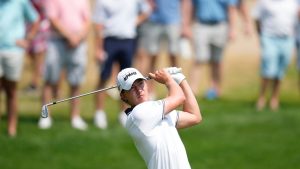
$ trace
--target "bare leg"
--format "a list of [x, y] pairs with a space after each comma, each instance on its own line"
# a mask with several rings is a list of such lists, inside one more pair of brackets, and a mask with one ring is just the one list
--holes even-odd
[[271, 80], [265, 79], [267, 78], [262, 78], [261, 80], [261, 84], [259, 96], [257, 101], [256, 106], [257, 110], [260, 111], [265, 107], [266, 102], [265, 98], [267, 87], [270, 81]]
[[32, 86], [37, 87], [39, 86], [40, 79], [42, 74], [43, 60], [44, 52], [39, 52], [41, 53], [34, 54], [32, 59], [33, 59], [34, 69], [33, 76], [31, 84]]
[[[79, 108], [80, 100], [78, 99], [72, 99], [71, 102], [71, 119], [75, 118], [76, 117], [80, 116], [80, 106]], [[80, 94], [80, 87], [78, 86], [71, 86], [71, 97], [75, 96]]]
[[[3, 78], [0, 78], [0, 119], [1, 119], [1, 112], [2, 108], [1, 110], [2, 106], [1, 108], [2, 105], [1, 102], [2, 104], [2, 96], [3, 82]], [[1, 121], [1, 120], [0, 120], [0, 121]]]
[[273, 81], [272, 92], [270, 102], [270, 106], [271, 110], [275, 111], [278, 110], [279, 106], [279, 95], [280, 83], [281, 85], [280, 80], [276, 79], [274, 80]]
[[[42, 92], [42, 101], [43, 105], [47, 103], [49, 103], [53, 96], [54, 91], [58, 90], [57, 89], [57, 85], [50, 85], [50, 84], [46, 82], [43, 87]], [[50, 116], [50, 111], [49, 114]]]
[[5, 89], [7, 101], [6, 104], [8, 116], [8, 132], [9, 136], [15, 136], [17, 133], [17, 82], [11, 81], [4, 79], [4, 84], [3, 84]]
[[190, 85], [194, 94], [199, 94], [199, 87], [201, 79], [200, 76], [201, 78], [201, 70], [204, 64], [194, 61], [196, 62], [192, 65], [193, 67], [190, 72], [189, 77]]
[[146, 75], [150, 72], [147, 71], [151, 68], [149, 68], [150, 56], [148, 56], [147, 52], [143, 49], [138, 49], [136, 57], [134, 60], [135, 64], [134, 62], [135, 67], [144, 75]]
[[[155, 70], [155, 68], [157, 60], [157, 55], [153, 55], [152, 57], [151, 55], [151, 59], [149, 68], [148, 72], [154, 72]], [[155, 86], [153, 81], [152, 80], [148, 82], [148, 88], [150, 95], [153, 95], [151, 96], [155, 97]]]
[[300, 92], [300, 69], [298, 72], [298, 84], [299, 94]]
[[211, 65], [211, 74], [212, 80], [211, 87], [216, 90], [218, 96], [221, 95], [221, 82], [222, 64], [219, 62], [212, 62]]
[[[107, 120], [106, 115], [104, 111], [106, 92], [98, 92], [95, 97], [96, 97], [95, 102], [96, 107], [96, 111], [94, 115], [94, 122], [97, 127], [101, 129], [106, 129], [107, 127]], [[104, 80], [99, 79], [99, 83], [98, 84], [97, 89], [103, 88], [105, 86], [106, 82], [102, 81]]]
[[[105, 92], [98, 92], [96, 95], [96, 104], [95, 102], [96, 106], [96, 110], [104, 110], [104, 105], [106, 94]], [[105, 87], [106, 82], [103, 82], [99, 81], [97, 88], [97, 90]]]
[[169, 58], [170, 56], [170, 63], [172, 67], [174, 67], [178, 66], [177, 60], [177, 56], [176, 56], [172, 54], [170, 54]]

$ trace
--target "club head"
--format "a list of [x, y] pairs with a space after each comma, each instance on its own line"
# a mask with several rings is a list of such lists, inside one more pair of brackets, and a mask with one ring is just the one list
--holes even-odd
[[43, 105], [42, 108], [41, 117], [43, 118], [47, 118], [48, 116], [48, 109], [47, 105]]

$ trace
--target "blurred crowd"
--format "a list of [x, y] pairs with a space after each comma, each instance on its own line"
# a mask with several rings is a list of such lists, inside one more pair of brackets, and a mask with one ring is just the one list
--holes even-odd
[[[156, 70], [156, 66], [159, 59], [162, 48], [166, 48], [168, 59], [168, 66], [175, 66], [180, 67], [179, 57], [192, 58], [191, 72], [186, 75], [195, 95], [200, 95], [199, 88], [203, 80], [200, 75], [205, 64], [210, 67], [210, 86], [203, 95], [207, 100], [214, 100], [222, 97], [222, 71], [224, 50], [229, 42], [237, 38], [237, 17], [242, 19], [244, 33], [248, 36], [259, 35], [261, 48], [260, 59], [260, 70], [261, 83], [256, 104], [257, 110], [263, 110], [268, 102], [270, 109], [276, 111], [280, 105], [279, 95], [281, 82], [285, 75], [285, 71], [291, 60], [294, 48], [300, 50], [299, 0], [173, 0], [94, 0], [0, 0], [0, 90], [5, 93], [5, 101], [8, 124], [7, 129], [9, 135], [14, 137], [17, 133], [17, 124], [18, 104], [17, 87], [22, 75], [25, 56], [29, 56], [32, 63], [32, 79], [25, 91], [32, 92], [40, 90], [42, 105], [43, 105], [58, 97], [61, 82], [66, 80], [70, 89], [70, 96], [80, 95], [80, 88], [85, 79], [86, 71], [89, 66], [87, 60], [87, 51], [89, 47], [87, 41], [88, 34], [93, 31], [93, 45], [95, 61], [98, 65], [98, 82], [94, 89], [106, 88], [111, 78], [115, 80], [115, 72], [130, 67], [136, 67], [145, 75]], [[94, 124], [101, 129], [107, 129], [107, 120], [105, 108], [106, 93], [101, 92], [96, 94], [95, 103]], [[88, 126], [80, 115], [80, 99], [72, 99], [70, 103], [70, 119], [72, 127], [79, 130], [86, 130]], [[38, 127], [42, 129], [49, 129], [53, 122], [50, 112], [49, 118], [41, 118], [38, 123]], [[126, 116], [123, 112], [127, 106], [120, 102], [120, 111], [119, 120], [123, 126], [126, 121]], [[156, 97], [154, 85], [149, 80], [149, 88], [152, 98]], [[300, 52], [297, 52], [298, 57], [298, 70], [300, 79]], [[266, 97], [269, 90], [271, 92], [270, 99]], [[251, 3], [255, 3], [254, 8], [249, 8]], [[166, 45], [161, 45], [162, 40]]]

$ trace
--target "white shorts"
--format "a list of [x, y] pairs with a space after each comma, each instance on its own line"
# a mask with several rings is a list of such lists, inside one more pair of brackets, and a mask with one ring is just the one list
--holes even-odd
[[1, 79], [3, 77], [11, 81], [16, 81], [16, 82], [20, 80], [22, 73], [23, 66], [24, 54], [23, 52], [2, 51], [1, 51], [0, 52], [0, 75]]
[[139, 42], [139, 46], [144, 49], [150, 54], [152, 55], [156, 55], [160, 52], [161, 48], [161, 43], [164, 37], [167, 41], [168, 47], [168, 52], [175, 56], [176, 55], [178, 54], [179, 43], [180, 35], [180, 25], [164, 25], [156, 23], [150, 22], [145, 22], [140, 28]]
[[48, 43], [48, 48], [47, 48], [44, 73], [44, 80], [51, 84], [57, 84], [61, 74], [62, 70], [66, 70], [67, 76], [67, 80], [71, 86], [75, 86], [80, 85], [84, 81], [87, 61], [87, 56], [86, 43], [82, 43], [75, 48], [70, 48], [68, 43], [62, 39], [51, 39]]
[[194, 25], [194, 35], [195, 49], [196, 61], [201, 62], [207, 62], [209, 61], [218, 62], [221, 60], [223, 53], [224, 48], [226, 44], [228, 37], [228, 28], [227, 23], [223, 22], [216, 24], [211, 25], [207, 24], [202, 24], [198, 22]]

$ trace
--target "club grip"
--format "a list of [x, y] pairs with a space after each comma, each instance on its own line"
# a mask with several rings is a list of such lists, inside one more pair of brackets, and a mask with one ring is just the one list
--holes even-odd
[[[171, 74], [183, 73], [182, 72], [182, 68], [173, 67], [169, 67], [165, 69]], [[148, 76], [144, 78], [146, 78], [146, 80], [150, 80], [152, 78]]]
[[182, 72], [182, 68], [172, 67], [168, 68], [167, 67], [167, 71], [171, 74], [183, 73]]

